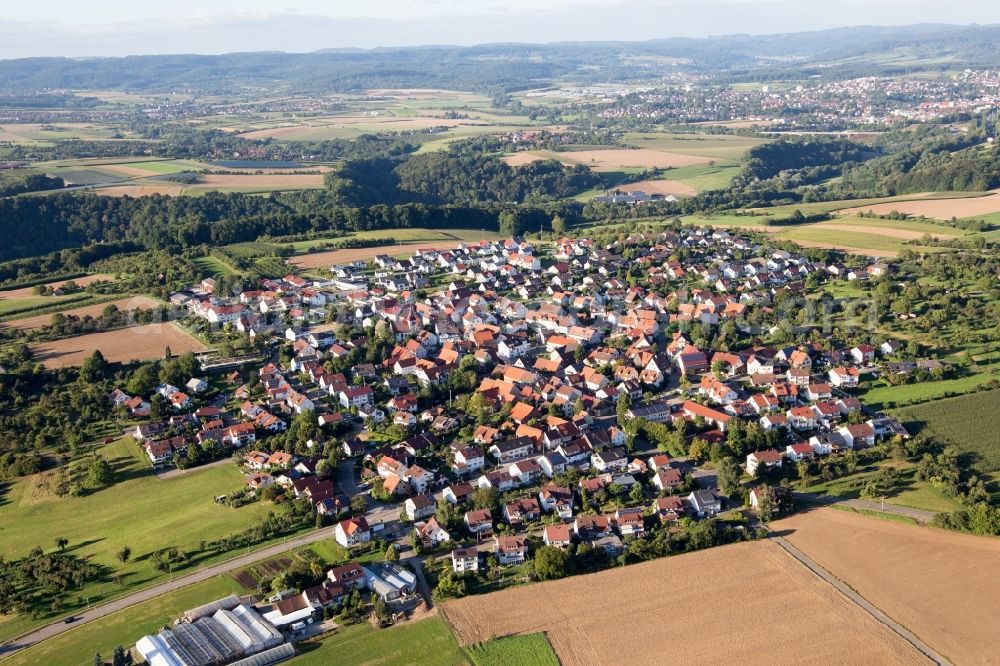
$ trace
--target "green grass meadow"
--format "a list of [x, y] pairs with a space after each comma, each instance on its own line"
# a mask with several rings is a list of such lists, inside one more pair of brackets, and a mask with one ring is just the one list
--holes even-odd
[[[87, 597], [94, 603], [166, 580], [169, 575], [155, 570], [149, 556], [153, 550], [174, 546], [190, 551], [198, 549], [201, 541], [210, 541], [239, 532], [260, 521], [273, 507], [258, 502], [235, 510], [213, 502], [215, 496], [228, 493], [243, 486], [244, 479], [237, 467], [228, 464], [189, 472], [166, 480], [155, 477], [130, 437], [124, 437], [97, 450], [115, 467], [117, 481], [112, 486], [81, 497], [58, 497], [47, 486], [53, 471], [21, 479], [6, 487], [0, 499], [0, 555], [8, 559], [20, 558], [36, 546], [53, 551], [56, 538], [63, 537], [69, 540], [68, 552], [107, 568], [108, 576], [66, 594], [64, 610], [33, 620], [26, 616], [0, 617], [0, 641], [51, 620], [79, 606], [77, 597]], [[132, 558], [123, 565], [115, 556], [124, 545], [132, 549]], [[187, 569], [221, 559], [226, 555], [213, 555], [190, 563]], [[122, 576], [123, 586], [116, 585], [111, 579], [115, 575]]]

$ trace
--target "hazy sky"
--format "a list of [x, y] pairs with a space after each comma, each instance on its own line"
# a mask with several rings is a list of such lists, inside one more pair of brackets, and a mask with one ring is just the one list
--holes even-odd
[[786, 32], [856, 25], [896, 25], [929, 22], [963, 24], [1000, 23], [1000, 2], [994, 0], [726, 0], [284, 0], [171, 0], [162, 3], [145, 0], [50, 0], [38, 3], [21, 0], [0, 0], [0, 58], [35, 56], [82, 56], [163, 53], [215, 53], [262, 50], [305, 51], [338, 47], [367, 47], [431, 44], [470, 44], [502, 41], [635, 40], [680, 36]]

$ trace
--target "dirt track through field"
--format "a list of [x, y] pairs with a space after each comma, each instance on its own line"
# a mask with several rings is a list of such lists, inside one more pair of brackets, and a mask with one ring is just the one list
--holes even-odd
[[[76, 316], [82, 318], [88, 315], [95, 318], [101, 315], [105, 308], [112, 304], [122, 311], [141, 309], [148, 309], [159, 307], [160, 303], [146, 296], [138, 296], [65, 310], [60, 314]], [[33, 330], [51, 324], [53, 313], [13, 320], [0, 324], [0, 328], [9, 327], [24, 330]]]
[[825, 664], [850, 662], [857, 664], [919, 664], [928, 662], [919, 652], [769, 540], [736, 544], [562, 580], [512, 588], [505, 591], [448, 602], [440, 606], [464, 645], [513, 634], [545, 631], [563, 664], [759, 664]]
[[34, 343], [29, 346], [34, 360], [40, 362], [47, 368], [55, 368], [79, 365], [96, 350], [100, 350], [108, 362], [126, 362], [136, 360], [147, 360], [163, 357], [166, 347], [170, 347], [172, 354], [179, 355], [191, 351], [195, 352], [208, 350], [201, 342], [172, 323], [160, 324], [151, 324], [98, 333], [89, 334], [48, 342]]
[[972, 536], [929, 527], [917, 527], [831, 509], [819, 509], [785, 518], [772, 524], [773, 529], [784, 534], [786, 540], [956, 664], [998, 663], [1000, 657], [1000, 539]]

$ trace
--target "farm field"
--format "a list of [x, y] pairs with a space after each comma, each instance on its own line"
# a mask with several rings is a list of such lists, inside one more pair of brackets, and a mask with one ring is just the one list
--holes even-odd
[[[81, 287], [85, 287], [95, 282], [103, 280], [110, 281], [114, 281], [116, 276], [108, 274], [95, 274], [70, 279], [60, 280], [44, 283], [53, 289], [61, 286], [70, 281], [74, 282]], [[30, 297], [34, 295], [33, 291], [34, 287], [25, 287], [21, 288], [0, 291], [0, 300]]]
[[123, 197], [127, 196], [134, 198], [145, 196], [159, 195], [170, 196], [179, 196], [182, 192], [184, 188], [180, 185], [161, 184], [153, 185], [138, 185], [126, 184], [95, 188], [91, 192], [104, 196]]
[[[862, 397], [865, 404], [877, 409], [893, 408], [910, 403], [919, 403], [944, 398], [949, 395], [967, 393], [982, 385], [1000, 378], [1000, 363], [995, 359], [980, 363], [979, 369], [959, 378], [894, 386], [884, 383], [869, 389]], [[958, 360], [945, 358], [949, 361]]]
[[796, 547], [954, 663], [988, 663], [1000, 653], [1000, 638], [994, 619], [1000, 610], [1000, 540], [902, 524], [829, 509], [817, 509], [777, 521], [771, 525]]
[[[53, 540], [60, 536], [69, 539], [68, 552], [84, 557], [121, 575], [130, 589], [167, 579], [167, 574], [155, 570], [147, 554], [157, 549], [172, 546], [196, 551], [201, 540], [209, 541], [236, 533], [259, 522], [273, 507], [256, 503], [236, 509], [214, 503], [213, 498], [244, 486], [243, 476], [233, 464], [200, 469], [164, 480], [155, 477], [130, 437], [123, 437], [97, 449], [112, 464], [118, 480], [114, 485], [82, 497], [58, 497], [50, 487], [54, 472], [50, 471], [20, 479], [5, 488], [0, 505], [0, 541], [5, 558], [20, 558], [37, 545], [47, 549], [54, 548]], [[0, 619], [0, 640], [42, 623], [44, 619], [33, 621], [27, 616]], [[92, 602], [126, 591], [112, 582], [110, 574], [104, 581], [88, 585], [84, 590]], [[116, 553], [126, 544], [133, 550], [133, 558], [123, 565], [116, 558]]]
[[564, 156], [568, 153], [545, 150], [534, 150], [532, 151], [520, 151], [504, 157], [502, 160], [511, 166], [522, 166], [534, 162], [544, 160], [555, 160], [570, 166], [577, 164], [579, 163]]
[[668, 152], [656, 150], [640, 149], [630, 150], [611, 149], [607, 150], [593, 150], [571, 151], [559, 153], [561, 157], [572, 162], [589, 166], [596, 171], [614, 171], [631, 168], [645, 169], [686, 167], [695, 165], [706, 164], [713, 160], [702, 156]]
[[1000, 390], [972, 393], [962, 396], [937, 400], [896, 410], [895, 414], [913, 431], [926, 431], [948, 442], [961, 451], [976, 454], [976, 467], [984, 472], [1000, 472]]
[[74, 294], [66, 296], [31, 296], [7, 299], [0, 299], [0, 317], [15, 316], [19, 313], [62, 306], [67, 307], [91, 300], [87, 294]]
[[623, 142], [638, 148], [665, 151], [678, 154], [691, 155], [727, 160], [738, 160], [748, 149], [769, 141], [765, 139], [728, 135], [649, 133], [626, 133]]
[[[139, 309], [150, 309], [159, 307], [161, 303], [146, 296], [136, 296], [112, 301], [65, 310], [61, 314], [74, 316], [82, 318], [86, 316], [97, 317], [101, 315], [104, 309], [111, 305], [115, 306], [120, 310], [125, 311]], [[53, 314], [44, 314], [10, 321], [0, 325], [0, 329], [8, 327], [24, 330], [33, 330], [50, 324]]]
[[231, 266], [217, 257], [209, 255], [194, 258], [192, 262], [199, 270], [209, 274], [214, 277], [230, 275], [235, 272]]
[[80, 626], [34, 645], [3, 660], [5, 666], [31, 666], [37, 664], [78, 664], [89, 663], [97, 651], [108, 659], [117, 644], [129, 647], [146, 634], [154, 633], [187, 610], [197, 606], [226, 596], [231, 593], [240, 594], [239, 586], [227, 576], [220, 576], [210, 580], [194, 584]]
[[27, 144], [50, 143], [57, 140], [79, 139], [84, 140], [113, 140], [115, 130], [95, 124], [85, 123], [69, 123], [56, 122], [44, 124], [18, 123], [0, 125], [0, 142], [9, 142], [17, 144]]
[[898, 236], [901, 230], [891, 230], [890, 234], [853, 231], [846, 232], [837, 226], [825, 227], [820, 224], [811, 224], [792, 227], [782, 227], [773, 233], [775, 238], [792, 241], [803, 247], [838, 249], [849, 253], [875, 257], [896, 257], [907, 248], [924, 252], [940, 252], [943, 248], [927, 247], [919, 247], [908, 245]]
[[903, 203], [883, 203], [872, 205], [862, 205], [850, 208], [846, 208], [839, 211], [843, 213], [872, 212], [879, 214], [887, 214], [894, 211], [915, 216], [921, 216], [940, 219], [963, 218], [1000, 212], [1000, 190], [995, 190], [990, 192], [964, 198], [949, 198], [945, 199], [931, 198]]
[[291, 264], [304, 269], [328, 268], [336, 264], [347, 263], [358, 260], [367, 261], [378, 255], [385, 254], [392, 256], [411, 253], [419, 247], [442, 250], [455, 248], [457, 241], [450, 241], [409, 242], [392, 245], [334, 250], [323, 252], [319, 252], [297, 256], [289, 260]]
[[206, 351], [207, 347], [195, 338], [182, 330], [174, 323], [152, 324], [99, 333], [95, 333], [48, 342], [30, 344], [33, 357], [47, 367], [54, 368], [79, 365], [98, 348], [109, 362], [125, 362], [137, 360], [145, 360], [162, 357], [166, 347], [170, 347], [173, 354], [178, 355], [188, 352]]
[[[473, 596], [442, 604], [441, 609], [455, 629], [461, 644], [469, 645], [497, 636], [545, 631], [562, 664], [705, 663], [773, 664], [777, 663], [824, 664], [840, 661], [849, 652], [856, 663], [925, 663], [917, 651], [769, 541], [756, 541], [724, 546], [588, 575], [514, 588], [482, 596]], [[635, 619], [667, 616], [699, 618], [697, 630], [671, 631], [669, 641], [630, 640], [628, 650], [621, 649], [622, 632], [634, 626]], [[752, 621], [733, 608], [735, 599], [752, 599]], [[767, 626], [781, 626], [783, 631], [760, 631]], [[601, 599], [612, 589], [614, 601]]]
[[324, 665], [335, 663], [339, 666], [357, 666], [377, 664], [381, 666], [407, 666], [418, 663], [422, 666], [457, 666], [469, 663], [448, 626], [440, 617], [431, 617], [380, 630], [365, 622], [339, 629], [334, 635], [321, 641], [298, 645], [300, 654], [288, 662], [297, 666]]
[[289, 242], [280, 244], [293, 249], [298, 253], [307, 252], [314, 248], [349, 238], [367, 240], [393, 240], [398, 242], [451, 241], [457, 244], [464, 242], [477, 242], [481, 240], [494, 240], [499, 238], [499, 234], [495, 232], [470, 229], [439, 229], [417, 228], [402, 228], [398, 229], [386, 229], [356, 232], [344, 237], [334, 238], [321, 238]]
[[467, 647], [466, 651], [470, 659], [475, 666], [504, 666], [515, 663], [519, 666], [559, 666], [560, 663], [544, 634], [537, 633], [513, 636], [495, 639]]
[[682, 196], [693, 196], [699, 193], [697, 189], [680, 181], [663, 179], [664, 180], [647, 180], [631, 183], [621, 185], [616, 188], [625, 191], [640, 191], [649, 194], [656, 194]]

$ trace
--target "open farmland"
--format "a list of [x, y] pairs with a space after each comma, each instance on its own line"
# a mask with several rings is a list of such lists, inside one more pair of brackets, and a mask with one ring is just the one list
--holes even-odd
[[291, 264], [304, 269], [328, 268], [334, 265], [352, 262], [357, 260], [366, 261], [373, 259], [377, 255], [386, 255], [393, 256], [401, 254], [411, 254], [419, 248], [446, 250], [456, 247], [461, 241], [444, 241], [413, 242], [362, 248], [348, 248], [300, 255], [288, 260]]
[[638, 148], [665, 151], [672, 153], [699, 156], [727, 160], [737, 160], [750, 148], [768, 142], [764, 139], [738, 136], [734, 135], [641, 133], [627, 133], [624, 138], [624, 143]]
[[123, 185], [97, 188], [92, 190], [93, 193], [101, 195], [119, 197], [127, 196], [135, 198], [145, 196], [159, 195], [172, 196], [179, 196], [183, 190], [183, 186], [179, 185], [164, 184], [150, 185], [132, 185], [127, 184]]
[[829, 509], [818, 509], [786, 518], [772, 524], [792, 544], [936, 650], [957, 664], [992, 663], [1000, 652], [1000, 633], [996, 629], [996, 618], [1000, 612], [1000, 540], [902, 524]]
[[[65, 310], [61, 314], [74, 316], [82, 318], [86, 316], [99, 317], [106, 307], [113, 305], [122, 311], [127, 311], [139, 309], [152, 309], [161, 305], [157, 300], [144, 296], [137, 296]], [[0, 329], [8, 327], [24, 330], [34, 330], [51, 323], [53, 314], [44, 314], [10, 321], [0, 325]]]
[[[55, 289], [71, 281], [76, 283], [81, 288], [98, 281], [111, 281], [115, 280], [115, 276], [108, 274], [95, 274], [75, 278], [55, 281], [46, 283], [46, 286]], [[34, 287], [24, 287], [20, 288], [0, 291], [0, 300], [23, 298], [34, 296]]]
[[[468, 645], [504, 635], [545, 632], [563, 664], [718, 663], [768, 664], [780, 663], [823, 664], [841, 662], [848, 652], [855, 663], [902, 664], [926, 663], [920, 653], [768, 540], [730, 545], [578, 577], [513, 588], [488, 595], [468, 597], [441, 605], [463, 644]], [[664, 641], [635, 639], [622, 649], [622, 634], [634, 628], [636, 618], [669, 618], [698, 617], [697, 628], [675, 625]], [[753, 600], [742, 606], [738, 600]]]
[[561, 157], [567, 161], [589, 166], [596, 171], [617, 171], [623, 169], [633, 169], [674, 168], [705, 164], [713, 160], [708, 157], [644, 149], [626, 150], [616, 149], [594, 150], [570, 151], [560, 153]]
[[925, 199], [918, 201], [865, 205], [842, 209], [840, 213], [873, 212], [877, 214], [887, 214], [895, 211], [910, 215], [941, 219], [962, 218], [993, 213], [1000, 211], [1000, 190], [995, 190], [985, 194], [960, 198]]
[[[131, 437], [122, 437], [94, 451], [108, 460], [116, 472], [116, 484], [80, 497], [59, 497], [53, 489], [58, 477], [55, 469], [19, 479], [3, 488], [0, 503], [0, 551], [6, 559], [21, 557], [38, 545], [49, 549], [56, 534], [70, 540], [69, 551], [123, 576], [128, 587], [146, 586], [168, 579], [169, 573], [156, 570], [149, 552], [174, 545], [189, 552], [197, 551], [202, 540], [209, 542], [241, 531], [261, 521], [273, 507], [261, 502], [235, 509], [213, 502], [213, 498], [245, 486], [243, 474], [232, 464], [201, 468], [163, 480], [154, 475], [148, 460]], [[28, 615], [0, 616], [0, 641], [44, 622], [44, 618], [31, 619]], [[92, 603], [127, 592], [108, 575], [88, 585], [81, 591], [89, 595]], [[208, 551], [195, 555], [191, 566], [220, 560], [230, 554]], [[124, 564], [115, 555], [126, 544], [133, 550], [133, 557]], [[80, 663], [92, 659], [92, 653], [76, 660], [49, 663]]]
[[164, 355], [166, 347], [170, 347], [172, 353], [178, 355], [188, 352], [206, 351], [207, 347], [191, 335], [183, 331], [174, 323], [150, 324], [52, 341], [32, 344], [30, 348], [33, 358], [49, 368], [54, 368], [79, 365], [96, 350], [100, 350], [108, 362], [125, 362], [158, 358]]
[[691, 186], [676, 180], [646, 180], [620, 185], [617, 189], [628, 191], [640, 191], [649, 194], [656, 194], [682, 196], [693, 196], [697, 194], [698, 190]]
[[928, 402], [897, 410], [896, 415], [915, 431], [925, 431], [946, 441], [961, 451], [974, 454], [977, 458], [976, 466], [984, 472], [1000, 472], [1000, 389], [991, 391], [971, 393], [967, 395]]

